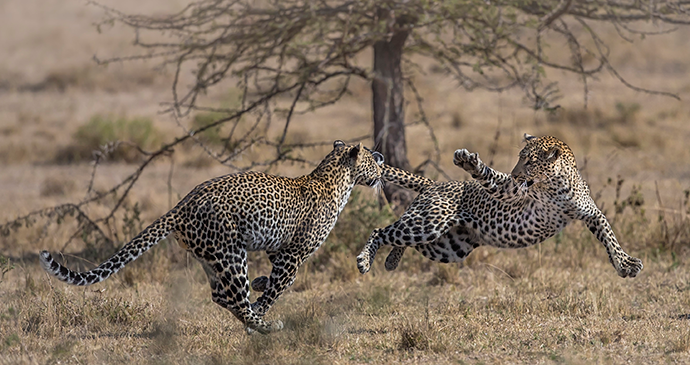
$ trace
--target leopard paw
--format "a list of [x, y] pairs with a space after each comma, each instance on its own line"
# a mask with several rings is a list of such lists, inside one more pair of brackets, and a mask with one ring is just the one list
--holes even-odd
[[457, 149], [454, 154], [454, 164], [462, 168], [471, 174], [475, 175], [480, 173], [480, 170], [483, 164], [477, 153], [471, 153], [465, 149]]
[[643, 265], [641, 260], [637, 258], [631, 256], [627, 256], [619, 261], [619, 265], [617, 269], [618, 275], [624, 278], [627, 277], [632, 277], [630, 278], [636, 277], [643, 268]]
[[269, 282], [269, 278], [265, 276], [261, 276], [256, 278], [251, 282], [251, 288], [253, 291], [260, 292], [264, 292], [268, 286]]
[[257, 332], [261, 334], [268, 334], [272, 332], [276, 332], [282, 330], [284, 326], [282, 322], [283, 321], [277, 320], [272, 322], [267, 322], [267, 326], [265, 327], [258, 327], [256, 328], [246, 327], [245, 330], [248, 335], [251, 335]]
[[394, 271], [398, 266], [404, 254], [405, 248], [399, 247], [394, 247], [389, 254], [386, 259], [385, 264], [385, 269], [388, 271]]
[[357, 267], [361, 274], [365, 274], [366, 273], [370, 270], [373, 260], [370, 256], [368, 250], [364, 249], [357, 257]]

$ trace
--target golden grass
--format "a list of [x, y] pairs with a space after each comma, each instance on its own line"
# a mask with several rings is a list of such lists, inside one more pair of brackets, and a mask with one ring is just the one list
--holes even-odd
[[[383, 271], [384, 249], [369, 275], [359, 275], [353, 259], [372, 228], [395, 219], [389, 212], [376, 210], [376, 200], [362, 188], [356, 192], [326, 244], [301, 269], [296, 282], [280, 299], [267, 316], [285, 322], [284, 331], [266, 336], [245, 334], [242, 326], [232, 315], [213, 303], [203, 270], [170, 239], [163, 242], [108, 281], [86, 288], [67, 286], [46, 276], [30, 256], [18, 263], [0, 281], [0, 358], [8, 363], [72, 362], [77, 363], [286, 363], [618, 363], [690, 362], [688, 319], [690, 304], [690, 271], [682, 258], [687, 257], [690, 235], [682, 234], [680, 245], [665, 248], [656, 240], [661, 228], [643, 212], [644, 205], [609, 216], [627, 251], [643, 259], [646, 268], [637, 279], [619, 279], [600, 245], [583, 225], [575, 224], [544, 244], [521, 250], [476, 249], [463, 264], [436, 264], [410, 250], [396, 272]], [[250, 277], [267, 274], [270, 268], [262, 253], [250, 254]], [[81, 259], [66, 254], [67, 265], [78, 267]]]
[[[517, 252], [492, 250], [482, 262], [454, 269], [453, 283], [433, 284], [447, 266], [435, 265], [425, 270], [382, 271], [380, 261], [372, 274], [353, 279], [332, 281], [331, 267], [316, 271], [309, 265], [302, 269], [294, 288], [284, 295], [268, 314], [285, 322], [284, 331], [267, 336], [246, 336], [240, 323], [210, 300], [209, 290], [198, 264], [175, 268], [160, 255], [153, 276], [145, 265], [136, 265], [103, 284], [88, 288], [68, 287], [46, 277], [36, 265], [21, 265], [6, 276], [0, 307], [2, 359], [9, 363], [75, 362], [82, 363], [160, 362], [167, 363], [365, 363], [416, 362], [453, 363], [650, 363], [690, 361], [688, 319], [690, 277], [685, 264], [674, 264], [667, 255], [642, 255], [646, 267], [640, 277], [632, 280], [619, 278], [596, 243], [559, 245], [552, 241], [538, 247]], [[130, 271], [138, 278], [129, 285], [125, 278]], [[515, 265], [522, 267], [522, 274], [509, 274]], [[569, 230], [568, 235], [580, 236], [580, 228]]]
[[[555, 135], [571, 145], [595, 198], [612, 222], [623, 247], [646, 264], [638, 279], [619, 279], [598, 242], [578, 223], [542, 245], [513, 252], [480, 247], [461, 265], [436, 264], [408, 251], [396, 273], [383, 271], [384, 249], [368, 275], [359, 275], [354, 259], [372, 228], [384, 226], [396, 217], [376, 208], [376, 198], [365, 188], [349, 205], [326, 243], [302, 268], [295, 283], [267, 315], [285, 322], [285, 331], [267, 336], [247, 336], [234, 316], [212, 303], [203, 270], [173, 242], [164, 242], [105, 283], [79, 289], [48, 279], [38, 266], [35, 255], [40, 249], [63, 250], [69, 267], [86, 267], [112, 253], [93, 251], [78, 238], [70, 241], [76, 222], [53, 225], [36, 224], [0, 239], [0, 256], [12, 257], [15, 268], [0, 277], [0, 363], [180, 363], [342, 364], [347, 363], [554, 363], [561, 364], [690, 362], [690, 277], [687, 264], [689, 242], [686, 190], [690, 190], [690, 123], [690, 80], [685, 52], [688, 30], [639, 44], [614, 46], [610, 58], [637, 85], [678, 92], [684, 102], [632, 92], [605, 74], [591, 83], [588, 109], [583, 108], [582, 85], [555, 72], [548, 75], [560, 81], [562, 109], [550, 116], [527, 108], [519, 90], [496, 94], [483, 91], [464, 92], [422, 59], [415, 80], [441, 148], [440, 165], [452, 179], [469, 178], [451, 163], [452, 150], [466, 147], [501, 171], [510, 171], [520, 147], [522, 133]], [[90, 56], [118, 54], [130, 50], [131, 36], [116, 28], [98, 37], [90, 25], [100, 17], [95, 8], [76, 3], [36, 4], [11, 0], [0, 14], [0, 47], [8, 56], [0, 59], [0, 198], [2, 222], [40, 208], [84, 198], [92, 168], [88, 163], [60, 166], [52, 165], [56, 152], [73, 142], [75, 132], [95, 115], [126, 115], [150, 118], [166, 142], [182, 132], [175, 122], [158, 114], [161, 101], [169, 100], [169, 74], [152, 71], [150, 64], [128, 64], [94, 68]], [[201, 149], [192, 145], [176, 150], [169, 193], [170, 160], [161, 160], [146, 171], [127, 202], [131, 208], [138, 202], [144, 225], [158, 217], [197, 183], [230, 171], [209, 159]], [[290, 141], [331, 141], [371, 133], [370, 86], [354, 80], [353, 93], [337, 105], [292, 120]], [[414, 167], [434, 154], [427, 128], [415, 126], [408, 128], [409, 159]], [[100, 166], [93, 188], [105, 190], [131, 173], [136, 165], [112, 164]], [[115, 4], [127, 11], [153, 12], [179, 9], [180, 3], [127, 1]], [[262, 254], [252, 254], [250, 276], [266, 275], [270, 268]], [[210, 93], [204, 101], [218, 106], [228, 102], [227, 89]], [[294, 176], [307, 171], [308, 166], [282, 166], [273, 172]], [[319, 160], [329, 147], [299, 151], [305, 159]], [[645, 203], [616, 213], [624, 201], [635, 202], [639, 193]], [[267, 157], [260, 151], [249, 151], [241, 157], [248, 161]], [[269, 138], [279, 135], [283, 126], [279, 119], [270, 126]], [[419, 119], [413, 102], [406, 109], [408, 123]], [[615, 39], [615, 30], [602, 28], [605, 39]], [[91, 213], [106, 212], [109, 203], [91, 208]], [[428, 167], [426, 175], [437, 178], [442, 175]], [[368, 67], [370, 54], [357, 61]], [[122, 234], [122, 216], [118, 216], [117, 231]]]

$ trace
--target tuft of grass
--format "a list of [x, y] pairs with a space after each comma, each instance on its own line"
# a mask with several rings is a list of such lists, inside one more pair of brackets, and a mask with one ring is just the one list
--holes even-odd
[[685, 330], [684, 333], [681, 333], [678, 338], [671, 342], [669, 348], [669, 352], [674, 353], [690, 353], [690, 330]]
[[429, 348], [430, 341], [426, 333], [415, 326], [411, 326], [409, 323], [397, 329], [400, 337], [399, 349], [407, 351], [418, 350], [424, 351]]
[[150, 118], [143, 118], [137, 117], [133, 118], [98, 115], [94, 115], [87, 123], [79, 127], [72, 137], [72, 143], [64, 147], [58, 151], [54, 160], [58, 163], [69, 163], [93, 160], [99, 156], [111, 161], [117, 161], [134, 162], [140, 160], [141, 154], [137, 149], [149, 150], [155, 148], [160, 143], [162, 136], [155, 126]]
[[64, 196], [74, 191], [76, 187], [74, 180], [54, 177], [47, 177], [43, 182], [41, 186], [40, 195], [44, 197]]
[[10, 259], [0, 254], [0, 283], [3, 281], [6, 274], [15, 268]]
[[449, 284], [453, 284], [457, 282], [459, 275], [459, 265], [452, 263], [445, 265], [439, 265], [437, 270], [433, 271], [432, 277], [427, 283], [427, 285], [434, 286]]
[[451, 119], [451, 123], [450, 125], [452, 129], [458, 130], [463, 127], [465, 123], [461, 114], [459, 111], [456, 111], [452, 114]]
[[382, 314], [390, 308], [391, 304], [392, 289], [388, 286], [375, 285], [370, 291], [366, 299], [366, 305], [365, 312], [374, 315], [378, 315]]
[[547, 114], [547, 121], [554, 123], [561, 123], [583, 127], [595, 127], [600, 128], [615, 125], [631, 126], [637, 122], [639, 113], [642, 109], [640, 104], [636, 103], [616, 102], [613, 109], [616, 112], [605, 111], [599, 108], [583, 109], [585, 108], [559, 108]]
[[[209, 125], [227, 116], [227, 114], [214, 112], [205, 112], [194, 115], [191, 127], [195, 130]], [[207, 143], [213, 145], [221, 145], [225, 143], [224, 137], [221, 132], [222, 125], [207, 129], [195, 135], [198, 138], [204, 143]]]

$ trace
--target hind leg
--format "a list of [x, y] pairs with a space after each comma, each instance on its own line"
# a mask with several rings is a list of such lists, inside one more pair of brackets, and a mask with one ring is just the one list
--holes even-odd
[[[435, 241], [442, 236], [452, 227], [459, 223], [459, 217], [455, 214], [448, 203], [438, 197], [432, 195], [421, 199], [418, 197], [398, 221], [382, 229], [375, 229], [370, 236], [365, 246], [357, 258], [357, 264], [359, 271], [363, 274], [369, 271], [378, 250], [382, 245], [389, 245], [402, 248], [427, 244]], [[398, 261], [402, 256], [402, 251], [398, 250], [393, 253]], [[430, 206], [434, 208], [424, 208]]]
[[267, 281], [267, 285], [263, 293], [252, 306], [252, 309], [257, 315], [262, 316], [266, 313], [284, 291], [293, 284], [298, 270], [301, 265], [310, 254], [306, 252], [297, 252], [286, 250], [276, 252], [272, 260], [273, 266], [271, 274]]
[[247, 254], [240, 240], [234, 234], [225, 236], [224, 243], [226, 250], [214, 250], [216, 242], [210, 242], [202, 246], [205, 250], [198, 249], [192, 250], [198, 260], [202, 262], [212, 290], [212, 300], [220, 306], [229, 310], [235, 317], [246, 325], [249, 333], [253, 329], [264, 334], [282, 329], [283, 325], [280, 321], [268, 323], [259, 315], [252, 310], [249, 298], [249, 283], [247, 273]]
[[429, 244], [416, 246], [414, 248], [424, 256], [433, 261], [437, 261], [442, 263], [461, 262], [470, 254], [472, 250], [478, 247], [482, 244], [477, 236], [463, 226], [455, 226], [440, 238], [436, 241]]
[[[461, 262], [475, 248], [481, 245], [479, 239], [463, 226], [455, 226], [443, 235], [437, 240], [431, 243], [415, 246], [415, 249], [423, 255], [433, 261], [437, 261], [445, 263], [454, 262]], [[395, 246], [386, 259], [385, 265], [386, 271], [392, 271], [396, 269], [404, 253], [405, 248]]]

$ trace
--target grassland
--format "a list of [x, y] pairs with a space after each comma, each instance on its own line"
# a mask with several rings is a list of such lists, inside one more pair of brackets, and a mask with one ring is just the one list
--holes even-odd
[[[646, 267], [637, 279], [618, 278], [602, 247], [581, 224], [573, 224], [555, 238], [532, 248], [515, 251], [479, 248], [461, 265], [434, 264], [409, 251], [397, 272], [386, 273], [380, 256], [368, 275], [359, 275], [354, 260], [372, 229], [393, 222], [395, 214], [378, 208], [376, 197], [367, 189], [358, 189], [325, 245], [302, 268], [294, 285], [283, 295], [267, 316], [285, 322], [285, 331], [267, 336], [247, 336], [234, 316], [212, 303], [203, 270], [172, 241], [166, 240], [110, 280], [88, 288], [69, 287], [47, 277], [36, 262], [39, 249], [62, 251], [70, 267], [86, 267], [113, 252], [107, 248], [94, 249], [78, 237], [70, 238], [76, 223], [69, 219], [60, 225], [45, 225], [43, 221], [0, 238], [0, 255], [11, 260], [0, 265], [0, 364], [197, 363], [307, 364], [390, 363], [486, 364], [491, 363], [618, 364], [690, 363], [690, 230], [687, 217], [690, 182], [690, 104], [690, 65], [685, 54], [689, 30], [633, 44], [614, 44], [610, 58], [633, 84], [679, 93], [683, 101], [635, 93], [605, 74], [591, 84], [588, 108], [583, 109], [582, 84], [557, 72], [549, 76], [560, 80], [563, 108], [549, 116], [527, 108], [519, 91], [494, 94], [482, 91], [464, 92], [420, 59], [421, 72], [414, 76], [442, 152], [440, 166], [453, 179], [469, 178], [452, 164], [452, 151], [460, 147], [475, 151], [501, 171], [509, 171], [516, 159], [522, 133], [555, 135], [571, 145], [598, 204], [606, 212], [626, 252], [642, 259]], [[145, 125], [150, 149], [182, 132], [177, 124], [159, 112], [161, 102], [169, 99], [169, 74], [143, 62], [99, 68], [90, 61], [93, 54], [105, 55], [131, 51], [129, 34], [115, 28], [99, 36], [90, 24], [100, 18], [97, 9], [77, 2], [9, 0], [0, 5], [0, 118], [0, 223], [44, 207], [84, 198], [92, 172], [83, 131], [96, 120], [112, 119], [118, 125]], [[140, 212], [137, 216], [120, 217], [114, 229], [121, 241], [160, 215], [199, 182], [230, 171], [209, 159], [199, 147], [187, 146], [148, 168], [126, 202], [129, 213]], [[354, 83], [352, 95], [331, 108], [295, 118], [289, 138], [295, 141], [333, 141], [371, 132], [370, 89], [365, 83]], [[121, 158], [99, 166], [92, 188], [103, 191], [136, 169], [136, 154], [124, 149]], [[433, 155], [433, 147], [424, 126], [408, 127], [409, 156], [414, 167]], [[115, 4], [126, 11], [155, 12], [175, 10], [180, 4], [163, 1], [125, 1]], [[270, 267], [263, 254], [253, 254], [250, 265], [250, 276], [265, 275]], [[291, 176], [306, 172], [307, 166], [283, 166], [275, 172]], [[327, 147], [302, 151], [303, 158], [316, 161], [327, 152]], [[208, 102], [226, 103], [228, 91], [208, 95]], [[614, 40], [616, 30], [602, 28], [604, 38]], [[407, 106], [408, 121], [415, 120], [416, 106]], [[93, 213], [110, 208], [107, 203], [91, 208]], [[425, 174], [438, 179], [442, 175], [429, 168]], [[268, 133], [279, 133], [280, 123], [274, 123]], [[261, 158], [249, 152], [244, 158]]]

